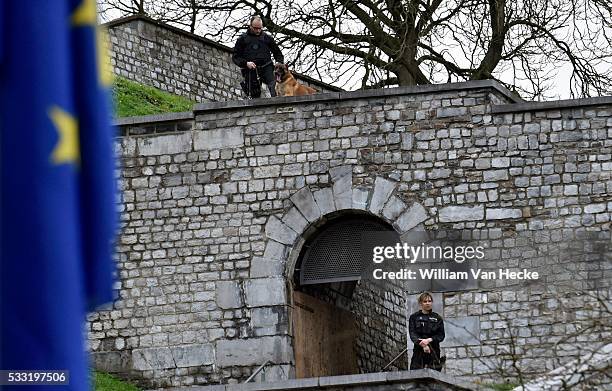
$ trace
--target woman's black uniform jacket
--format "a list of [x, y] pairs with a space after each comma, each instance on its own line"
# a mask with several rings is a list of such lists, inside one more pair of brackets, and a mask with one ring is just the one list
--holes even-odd
[[[410, 365], [410, 369], [421, 369], [427, 367], [435, 367], [435, 361], [439, 361], [440, 357], [440, 343], [445, 339], [445, 334], [443, 320], [441, 316], [434, 312], [426, 314], [420, 310], [409, 317], [409, 335], [414, 344], [414, 349], [412, 359]], [[426, 339], [432, 337], [432, 341], [429, 345], [432, 350], [432, 353], [427, 354], [419, 344], [419, 339]]]

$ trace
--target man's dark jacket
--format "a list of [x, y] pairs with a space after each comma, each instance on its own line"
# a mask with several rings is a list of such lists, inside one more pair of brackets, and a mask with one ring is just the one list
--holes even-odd
[[256, 66], [262, 66], [272, 64], [271, 53], [277, 62], [283, 63], [284, 59], [281, 51], [271, 36], [262, 31], [260, 35], [253, 34], [249, 29], [239, 37], [235, 45], [232, 58], [234, 63], [241, 68], [246, 68], [246, 63], [249, 61], [255, 62]]

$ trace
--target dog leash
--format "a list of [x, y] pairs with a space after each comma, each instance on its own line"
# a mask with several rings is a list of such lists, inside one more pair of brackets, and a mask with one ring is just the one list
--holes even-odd
[[[252, 73], [251, 73], [249, 68], [247, 66], [247, 76], [246, 80], [248, 85], [248, 99], [253, 99], [252, 94], [252, 82], [251, 77], [252, 79]], [[260, 66], [256, 65], [255, 70], [255, 76], [256, 80], [255, 81], [261, 85], [262, 84], [261, 79], [259, 72], [259, 69], [268, 66], [272, 64], [272, 60]]]

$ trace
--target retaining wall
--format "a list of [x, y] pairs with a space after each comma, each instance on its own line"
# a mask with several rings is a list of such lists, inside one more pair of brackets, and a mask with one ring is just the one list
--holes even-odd
[[[485, 81], [431, 86], [197, 105], [193, 113], [116, 120], [123, 135], [116, 140], [123, 167], [120, 174], [122, 233], [117, 247], [120, 269], [119, 298], [110, 309], [89, 316], [90, 348], [97, 368], [129, 376], [151, 386], [229, 383], [243, 380], [267, 359], [273, 363], [266, 379], [291, 379], [294, 362], [290, 321], [293, 268], [307, 228], [332, 217], [360, 211], [390, 224], [401, 235], [420, 227], [428, 231], [453, 230], [469, 231], [493, 256], [478, 267], [538, 268], [553, 260], [540, 286], [507, 286], [496, 280], [455, 290], [435, 286], [434, 302], [447, 325], [447, 339], [442, 345], [448, 357], [447, 372], [470, 379], [499, 378], [517, 376], [507, 353], [514, 348], [525, 376], [541, 375], [577, 353], [576, 342], [610, 341], [609, 314], [602, 310], [600, 299], [609, 303], [609, 285], [592, 286], [592, 281], [610, 281], [610, 223], [612, 207], [612, 98], [540, 103], [515, 102], [510, 94], [495, 82]], [[378, 300], [355, 300], [360, 312], [378, 314], [378, 320], [400, 331], [403, 326], [396, 310], [405, 306], [402, 298], [377, 296]], [[394, 345], [362, 342], [362, 360], [382, 362], [405, 346], [405, 338]], [[568, 294], [544, 288], [573, 283]], [[577, 256], [574, 270], [566, 255]], [[591, 324], [587, 334], [576, 332]], [[593, 319], [604, 320], [593, 327]]]

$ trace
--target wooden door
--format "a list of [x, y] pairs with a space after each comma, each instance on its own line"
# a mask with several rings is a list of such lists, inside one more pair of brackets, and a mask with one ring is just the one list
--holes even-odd
[[358, 373], [356, 345], [357, 328], [354, 315], [350, 312], [336, 307], [303, 293], [295, 291], [293, 295], [294, 307], [292, 312], [294, 336], [294, 349], [296, 365], [296, 378], [304, 378], [322, 376], [353, 374]]

